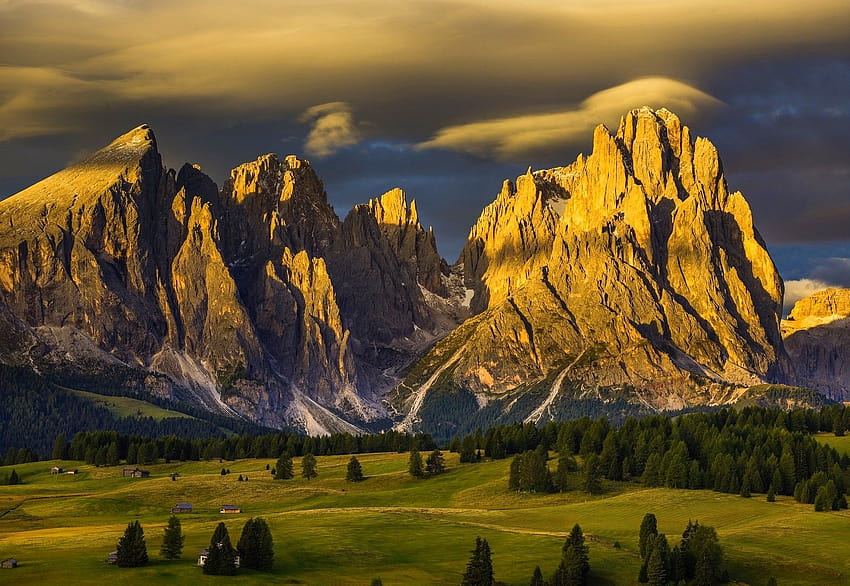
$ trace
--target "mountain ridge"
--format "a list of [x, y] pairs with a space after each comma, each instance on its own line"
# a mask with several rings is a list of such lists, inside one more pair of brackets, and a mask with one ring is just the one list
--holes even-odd
[[235, 167], [221, 188], [195, 165], [186, 164], [178, 171], [164, 167], [152, 129], [142, 124], [86, 158], [0, 203], [0, 311], [0, 326], [19, 342], [0, 349], [0, 359], [61, 377], [64, 371], [94, 378], [105, 373], [128, 393], [195, 402], [207, 409], [272, 426], [295, 425], [312, 433], [353, 432], [375, 425], [415, 429], [440, 422], [421, 419], [420, 410], [439, 417], [439, 404], [462, 418], [485, 412], [495, 420], [544, 421], [575, 400], [626, 401], [655, 410], [731, 402], [752, 385], [790, 381], [795, 377], [778, 329], [783, 286], [742, 195], [728, 190], [719, 155], [708, 139], [696, 138], [670, 111], [645, 108], [626, 113], [615, 133], [600, 125], [594, 132], [592, 153], [566, 166], [528, 172], [508, 182], [474, 224], [457, 264], [450, 266], [439, 256], [433, 229], [422, 228], [415, 201], [397, 187], [354, 207], [341, 219], [329, 204], [323, 184], [308, 160], [269, 154]]

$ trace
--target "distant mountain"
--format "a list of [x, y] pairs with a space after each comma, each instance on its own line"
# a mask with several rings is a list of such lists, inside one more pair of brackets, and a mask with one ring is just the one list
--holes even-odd
[[178, 172], [164, 167], [151, 129], [141, 125], [87, 158], [0, 203], [0, 359], [70, 387], [190, 403], [204, 409], [274, 427], [294, 425], [313, 433], [396, 427], [453, 430], [494, 421], [535, 421], [607, 410], [623, 415], [735, 401], [751, 386], [794, 379], [778, 328], [783, 286], [740, 192], [729, 192], [716, 149], [706, 138], [695, 139], [672, 112], [644, 108], [627, 113], [614, 135], [601, 125], [594, 133], [593, 152], [564, 167], [529, 172], [504, 186], [473, 227], [459, 261], [451, 267], [438, 255], [434, 233], [421, 227], [416, 206], [399, 188], [352, 209], [343, 220], [336, 215], [311, 164], [294, 156], [266, 155], [234, 169], [221, 189], [196, 166], [185, 164]]
[[798, 384], [817, 390], [833, 400], [844, 401], [850, 400], [850, 289], [832, 288], [814, 294], [797, 302], [787, 318], [782, 321], [782, 331], [786, 349], [794, 365]]

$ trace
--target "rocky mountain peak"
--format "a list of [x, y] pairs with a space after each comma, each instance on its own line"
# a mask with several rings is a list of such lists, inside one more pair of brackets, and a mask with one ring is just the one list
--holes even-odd
[[[778, 328], [783, 284], [753, 224], [750, 208], [740, 193], [728, 193], [717, 149], [706, 139], [692, 140], [690, 131], [671, 111], [642, 108], [626, 113], [613, 135], [603, 124], [594, 129], [592, 153], [562, 167], [530, 172], [504, 184], [494, 202], [486, 207], [471, 231], [462, 258], [466, 286], [474, 292], [470, 309], [479, 315], [462, 326], [463, 334], [439, 344], [422, 362], [437, 370], [426, 370], [423, 378], [445, 376], [440, 369], [451, 367], [451, 378], [459, 392], [474, 394], [479, 404], [500, 400], [513, 407], [528, 388], [548, 391], [545, 407], [522, 416], [536, 421], [548, 414], [570, 389], [596, 389], [596, 393], [638, 393], [641, 401], [668, 409], [711, 400], [711, 385], [742, 388], [762, 381], [784, 379], [789, 371]], [[406, 380], [398, 403], [408, 409], [420, 405], [425, 386]]]
[[797, 379], [797, 383], [817, 390], [836, 400], [845, 401], [850, 397], [850, 358], [846, 351], [850, 344], [850, 288], [830, 288], [815, 293], [797, 302], [788, 317], [782, 321], [782, 332], [785, 347], [791, 359]]
[[844, 288], [829, 288], [813, 294], [796, 302], [786, 321], [801, 323], [808, 319], [822, 320], [827, 319], [840, 319], [850, 316], [850, 289]]

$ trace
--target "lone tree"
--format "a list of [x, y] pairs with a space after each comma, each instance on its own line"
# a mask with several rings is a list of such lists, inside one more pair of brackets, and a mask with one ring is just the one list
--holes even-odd
[[275, 472], [274, 479], [292, 479], [294, 475], [292, 458], [288, 452], [284, 452], [279, 458], [275, 466]]
[[302, 457], [302, 470], [301, 474], [303, 478], [309, 480], [317, 477], [317, 464], [315, 456], [313, 454], [308, 452]]
[[420, 453], [418, 449], [414, 448], [410, 452], [408, 470], [411, 476], [418, 478], [422, 478], [424, 475], [423, 461]]
[[240, 567], [268, 571], [272, 569], [274, 556], [273, 539], [267, 523], [263, 518], [251, 518], [244, 525], [237, 547], [240, 558]]
[[148, 564], [148, 557], [143, 529], [137, 520], [128, 524], [123, 536], [117, 543], [117, 565], [120, 567], [139, 567]]
[[348, 463], [346, 476], [346, 480], [350, 482], [358, 482], [364, 479], [362, 468], [358, 460], [355, 456], [352, 456]]
[[544, 580], [542, 572], [539, 566], [535, 567], [530, 583], [530, 586], [545, 586], [546, 584], [545, 580]]
[[553, 583], [557, 586], [582, 586], [587, 584], [590, 569], [588, 548], [585, 544], [583, 533], [580, 527], [577, 523], [571, 531], [564, 544], [562, 554], [562, 560], [554, 577]]
[[477, 537], [476, 540], [476, 546], [472, 553], [472, 557], [468, 563], [462, 579], [462, 586], [492, 586], [494, 583], [494, 577], [490, 549], [487, 540]]
[[217, 526], [212, 537], [208, 550], [208, 555], [204, 567], [204, 573], [211, 575], [235, 575], [236, 571], [236, 565], [235, 560], [236, 552], [231, 543], [228, 531], [224, 523], [220, 522]]
[[182, 553], [184, 538], [180, 521], [176, 516], [172, 515], [169, 520], [168, 524], [164, 531], [164, 536], [160, 551], [163, 558], [171, 560], [180, 558]]
[[442, 453], [439, 449], [435, 449], [428, 457], [426, 461], [426, 471], [429, 476], [437, 475], [445, 471], [445, 466], [444, 457]]

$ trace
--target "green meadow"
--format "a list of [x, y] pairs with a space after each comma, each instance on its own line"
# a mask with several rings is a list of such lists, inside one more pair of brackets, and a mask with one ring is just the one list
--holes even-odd
[[108, 410], [117, 417], [150, 417], [156, 420], [176, 417], [181, 418], [190, 418], [190, 416], [180, 412], [159, 407], [150, 403], [129, 397], [103, 395], [85, 391], [62, 388], [65, 390]]
[[[645, 512], [653, 512], [673, 544], [691, 518], [716, 527], [734, 583], [762, 585], [773, 575], [780, 584], [850, 584], [850, 512], [819, 513], [784, 496], [769, 504], [761, 494], [749, 499], [714, 492], [644, 488], [638, 483], [606, 483], [605, 494], [594, 498], [580, 491], [551, 495], [517, 494], [507, 491], [509, 460], [459, 465], [456, 454], [447, 454], [448, 472], [420, 481], [407, 475], [408, 454], [359, 454], [366, 479], [358, 484], [344, 481], [348, 456], [318, 457], [318, 479], [274, 481], [265, 467], [273, 460], [241, 460], [150, 465], [151, 478], [121, 478], [121, 467], [96, 468], [77, 462], [62, 462], [63, 467], [79, 467], [79, 475], [50, 475], [51, 461], [14, 466], [26, 484], [0, 487], [0, 558], [17, 557], [19, 568], [0, 571], [1, 584], [100, 584], [111, 581], [147, 585], [183, 583], [369, 584], [375, 577], [387, 584], [458, 584], [477, 535], [487, 538], [491, 546], [496, 579], [508, 584], [527, 584], [536, 564], [549, 576], [556, 568], [566, 534], [579, 522], [589, 543], [593, 584], [636, 584], [638, 528]], [[268, 521], [275, 539], [275, 570], [269, 574], [244, 570], [234, 578], [206, 577], [195, 564], [198, 552], [207, 545], [217, 522], [225, 521], [235, 545], [247, 517], [260, 515]], [[144, 568], [122, 569], [104, 563], [129, 522], [138, 519], [144, 528], [151, 563]], [[163, 529], [176, 502], [192, 502], [195, 512], [180, 515], [185, 539], [183, 559], [166, 562], [159, 557]], [[217, 511], [223, 503], [242, 507], [243, 514], [222, 515]], [[11, 467], [0, 468], [0, 478], [11, 472]], [[300, 472], [300, 458], [295, 458], [295, 472]], [[226, 476], [219, 474], [223, 466], [232, 472]], [[178, 472], [180, 477], [172, 482], [169, 473]]]

